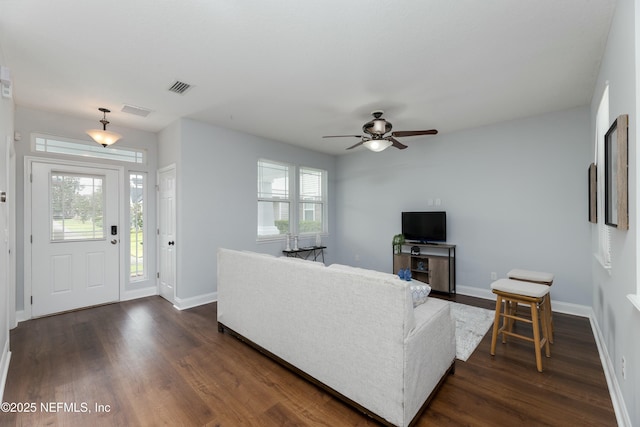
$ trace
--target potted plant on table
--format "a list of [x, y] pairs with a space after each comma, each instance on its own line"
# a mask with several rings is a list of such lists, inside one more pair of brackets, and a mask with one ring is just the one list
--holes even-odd
[[402, 250], [402, 246], [405, 242], [405, 239], [403, 234], [398, 234], [393, 237], [392, 244], [394, 250], [394, 254], [401, 254]]

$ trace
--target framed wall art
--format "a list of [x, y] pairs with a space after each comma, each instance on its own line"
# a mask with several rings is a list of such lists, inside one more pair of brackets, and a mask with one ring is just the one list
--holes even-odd
[[589, 222], [593, 223], [597, 223], [597, 167], [593, 162], [588, 169], [588, 202]]
[[604, 147], [605, 149], [605, 169], [604, 173], [605, 181], [604, 185], [605, 195], [604, 199], [605, 205], [605, 224], [624, 230], [628, 230], [628, 115], [620, 115], [613, 123], [605, 135]]

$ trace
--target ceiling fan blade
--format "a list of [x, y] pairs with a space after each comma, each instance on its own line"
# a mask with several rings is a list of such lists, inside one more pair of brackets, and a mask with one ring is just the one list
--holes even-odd
[[387, 140], [391, 142], [393, 146], [399, 149], [406, 149], [407, 147], [407, 145], [405, 145], [399, 142], [399, 141], [392, 137], [388, 137]]
[[334, 138], [347, 137], [351, 137], [362, 138], [362, 135], [331, 135], [327, 136], [322, 136], [322, 138]]
[[361, 141], [357, 143], [352, 146], [349, 147], [345, 150], [349, 150], [357, 147], [361, 145], [365, 142], [367, 141], [363, 139], [362, 141], [361, 139]]
[[427, 130], [405, 131], [398, 131], [392, 132], [392, 136], [395, 137], [420, 136], [418, 135], [434, 135], [438, 133], [439, 132], [435, 129], [430, 129], [432, 130]]

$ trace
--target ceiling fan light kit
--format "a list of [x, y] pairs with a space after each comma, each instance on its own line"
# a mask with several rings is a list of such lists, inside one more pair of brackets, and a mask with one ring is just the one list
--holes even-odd
[[[404, 149], [408, 147], [400, 142], [395, 138], [401, 137], [425, 135], [434, 135], [439, 132], [435, 129], [427, 130], [403, 131], [391, 132], [392, 124], [382, 117], [384, 112], [381, 110], [376, 110], [371, 113], [375, 119], [364, 124], [362, 128], [363, 132], [368, 135], [339, 135], [323, 136], [323, 138], [350, 137], [356, 137], [362, 140], [346, 149], [349, 150], [357, 147], [363, 145], [370, 150], [376, 152], [382, 151], [392, 145], [399, 149]], [[390, 132], [392, 133], [387, 136], [383, 136]]]
[[392, 142], [388, 140], [384, 139], [372, 139], [363, 143], [364, 146], [370, 150], [374, 152], [380, 152], [392, 145]]
[[85, 131], [93, 140], [104, 147], [106, 147], [113, 144], [123, 137], [120, 134], [106, 130], [106, 126], [110, 123], [106, 118], [106, 113], [112, 112], [108, 109], [102, 107], [98, 109], [103, 113], [103, 119], [100, 120], [103, 126], [103, 130], [97, 129], [93, 129]]

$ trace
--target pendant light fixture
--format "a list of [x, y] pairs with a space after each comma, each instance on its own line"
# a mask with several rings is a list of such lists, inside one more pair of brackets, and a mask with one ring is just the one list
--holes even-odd
[[107, 131], [106, 127], [110, 122], [106, 120], [106, 113], [112, 112], [108, 109], [100, 107], [99, 111], [103, 112], [103, 119], [99, 121], [103, 126], [103, 130], [97, 129], [92, 129], [85, 132], [96, 142], [104, 147], [111, 145], [118, 141], [122, 136], [114, 132]]

